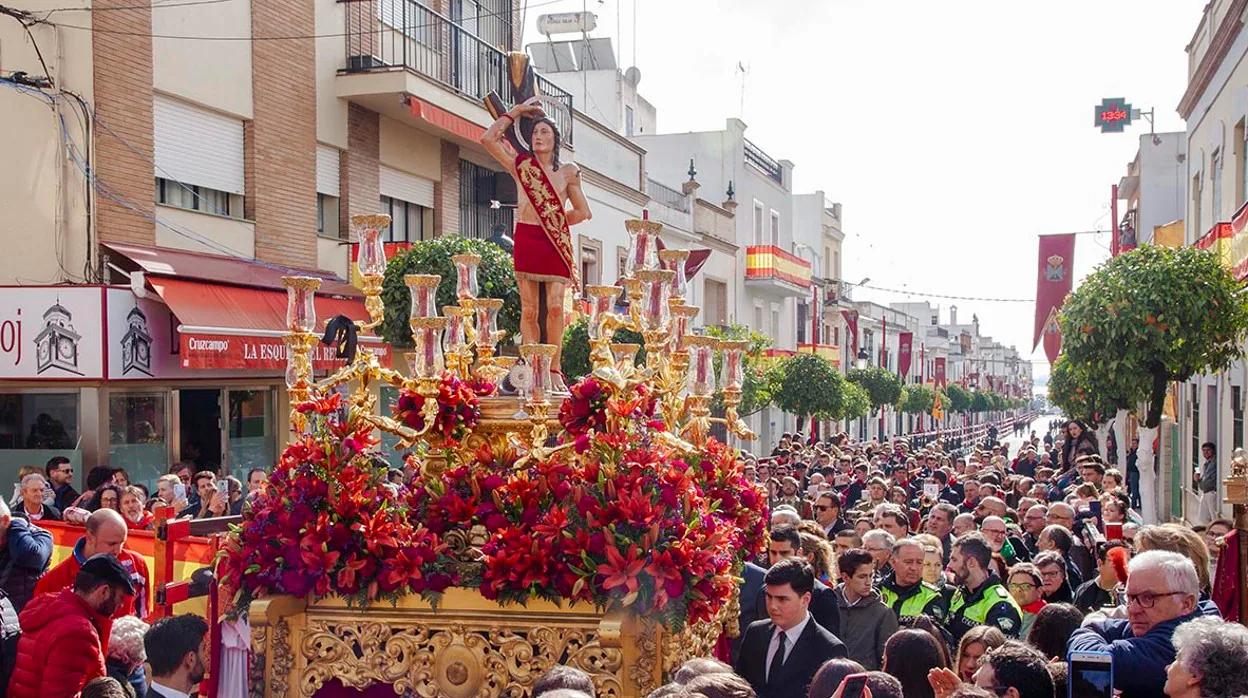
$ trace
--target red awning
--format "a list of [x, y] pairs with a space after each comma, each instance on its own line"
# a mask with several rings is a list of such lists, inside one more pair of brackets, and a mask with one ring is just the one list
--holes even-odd
[[[183, 368], [268, 370], [285, 368], [286, 350], [283, 338], [285, 331], [286, 293], [176, 278], [150, 278], [149, 283], [179, 321], [180, 349]], [[362, 301], [316, 295], [315, 300], [318, 322], [340, 314], [356, 320], [368, 318]], [[314, 350], [314, 367], [322, 369], [338, 368], [344, 361], [334, 358], [334, 350], [318, 344]], [[359, 339], [378, 354], [383, 364], [390, 365], [392, 348], [375, 336], [365, 335]]]

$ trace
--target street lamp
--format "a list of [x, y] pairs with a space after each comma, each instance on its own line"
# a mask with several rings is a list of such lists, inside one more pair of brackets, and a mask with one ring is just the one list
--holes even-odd
[[863, 370], [867, 365], [870, 359], [869, 353], [865, 348], [859, 349], [856, 359], [856, 367]]

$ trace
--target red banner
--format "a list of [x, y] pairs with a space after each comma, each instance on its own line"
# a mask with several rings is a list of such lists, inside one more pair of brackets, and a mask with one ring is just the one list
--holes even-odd
[[1033, 344], [1033, 348], [1040, 343], [1045, 324], [1051, 314], [1058, 311], [1072, 288], [1073, 274], [1073, 259], [1075, 248], [1075, 236], [1070, 234], [1039, 236], [1038, 271]]
[[858, 355], [859, 350], [858, 341], [858, 323], [859, 315], [857, 310], [846, 310], [841, 312], [846, 322], [849, 336], [849, 342], [851, 350], [847, 365], [852, 366]]
[[1059, 324], [1057, 320], [1057, 312], [1054, 308], [1045, 324], [1043, 339], [1043, 347], [1050, 363], [1055, 362], [1060, 351], [1061, 343], [1061, 333]]
[[[287, 347], [281, 337], [223, 335], [215, 334], [181, 333], [180, 338], [181, 364], [183, 368], [210, 369], [284, 370], [286, 366]], [[322, 344], [318, 341], [313, 346], [312, 352], [313, 368], [320, 370], [336, 370], [345, 364], [344, 360], [336, 358], [336, 349]], [[360, 341], [360, 349], [367, 348], [376, 353], [383, 366], [392, 366], [392, 355], [391, 346], [385, 343]]]
[[908, 376], [911, 364], [913, 332], [899, 332], [899, 339], [898, 370], [904, 381]]
[[933, 381], [938, 386], [944, 386], [947, 384], [946, 373], [946, 358], [940, 357], [936, 357], [934, 360]]

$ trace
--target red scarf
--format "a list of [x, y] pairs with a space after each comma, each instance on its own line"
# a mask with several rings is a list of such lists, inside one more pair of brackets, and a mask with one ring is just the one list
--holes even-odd
[[1036, 614], [1047, 605], [1047, 602], [1042, 598], [1031, 604], [1021, 606], [1022, 610], [1027, 613]]

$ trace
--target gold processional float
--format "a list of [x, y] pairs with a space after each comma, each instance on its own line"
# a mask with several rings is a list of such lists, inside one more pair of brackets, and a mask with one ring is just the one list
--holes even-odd
[[[737, 579], [743, 559], [759, 551], [766, 517], [764, 493], [743, 478], [737, 450], [710, 437], [711, 424], [722, 424], [729, 438], [755, 439], [736, 412], [742, 398], [744, 341], [723, 341], [689, 331], [699, 309], [685, 304], [687, 250], [657, 250], [661, 223], [629, 219], [630, 247], [622, 286], [586, 286], [592, 373], [556, 405], [552, 385], [553, 345], [525, 344], [518, 359], [498, 355], [500, 299], [478, 297], [477, 254], [455, 255], [457, 304], [437, 310], [437, 275], [407, 275], [413, 352], [406, 354], [410, 376], [388, 368], [366, 347], [335, 374], [314, 382], [311, 355], [318, 329], [313, 298], [320, 279], [287, 276], [288, 369], [292, 438], [263, 493], [225, 544], [223, 585], [252, 626], [251, 696], [302, 698], [390, 685], [397, 696], [522, 696], [551, 666], [561, 663], [588, 671], [603, 698], [645, 697], [687, 658], [713, 655], [717, 645], [738, 634]], [[382, 283], [387, 269], [381, 232], [390, 224], [386, 215], [353, 215], [369, 321], [353, 321], [357, 331], [375, 330], [383, 321]], [[406, 491], [384, 484], [388, 467], [378, 453], [375, 429], [397, 436], [414, 478]], [[399, 407], [388, 417], [376, 407], [381, 384], [400, 389]], [[621, 327], [644, 337], [645, 367], [634, 365], [639, 346], [611, 342]], [[723, 418], [710, 417], [720, 357]], [[510, 373], [520, 396], [497, 396], [497, 384]], [[624, 291], [628, 312], [615, 312]]]

